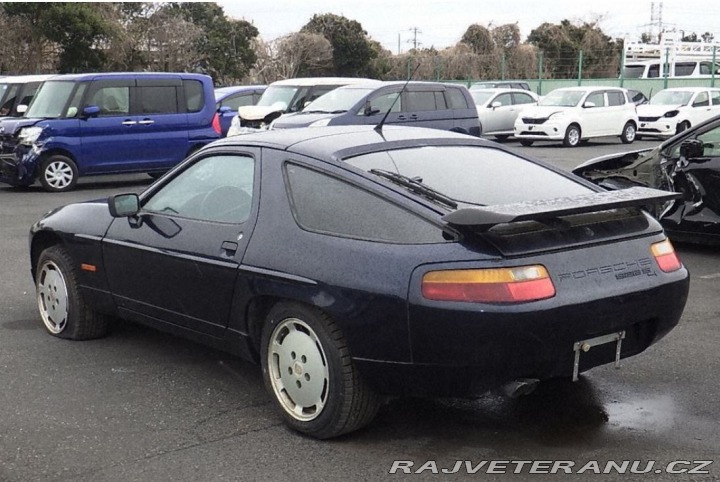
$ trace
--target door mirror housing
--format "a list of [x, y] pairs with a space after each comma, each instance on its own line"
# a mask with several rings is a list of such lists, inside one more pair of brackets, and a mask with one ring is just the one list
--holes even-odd
[[28, 107], [28, 105], [23, 104], [19, 104], [18, 106], [17, 104], [16, 110], [18, 114], [23, 114], [27, 111]]
[[495, 101], [491, 103], [490, 107], [493, 108], [501, 107], [502, 105], [503, 104], [499, 101]]
[[90, 105], [83, 108], [83, 117], [97, 117], [100, 112], [100, 107], [96, 105]]
[[586, 101], [583, 105], [584, 108], [591, 108], [596, 107], [596, 104], [594, 102], [590, 101]]
[[680, 154], [682, 158], [689, 159], [694, 159], [698, 158], [703, 157], [704, 153], [704, 146], [703, 142], [697, 139], [689, 139], [682, 142], [680, 146]]
[[128, 193], [126, 194], [122, 194], [114, 195], [108, 198], [108, 205], [111, 216], [115, 217], [115, 218], [130, 217], [137, 215], [140, 209], [139, 196], [134, 193]]

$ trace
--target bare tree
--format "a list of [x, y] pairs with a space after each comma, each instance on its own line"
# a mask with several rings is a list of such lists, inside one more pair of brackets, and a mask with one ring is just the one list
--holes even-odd
[[332, 71], [333, 53], [332, 45], [323, 35], [301, 31], [278, 39], [276, 57], [278, 68], [278, 73], [281, 78], [291, 78], [301, 76], [319, 76], [328, 74]]
[[152, 70], [173, 71], [193, 71], [203, 67], [197, 64], [201, 57], [195, 47], [197, 40], [204, 35], [202, 29], [167, 10], [161, 10], [150, 17], [150, 25], [148, 29], [150, 64]]

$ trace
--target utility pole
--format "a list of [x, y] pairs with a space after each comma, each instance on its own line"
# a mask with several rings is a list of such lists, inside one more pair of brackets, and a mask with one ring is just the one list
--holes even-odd
[[418, 41], [417, 35], [422, 33], [422, 32], [418, 27], [414, 27], [409, 29], [409, 31], [413, 33], [413, 38], [407, 41], [407, 42], [412, 44], [414, 49], [416, 50], [419, 45], [422, 45], [422, 43]]

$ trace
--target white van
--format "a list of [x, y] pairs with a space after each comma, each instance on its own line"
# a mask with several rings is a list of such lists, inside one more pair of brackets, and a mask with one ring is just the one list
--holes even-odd
[[679, 59], [677, 58], [666, 63], [662, 60], [627, 61], [623, 68], [623, 75], [624, 79], [637, 78], [645, 79], [650, 78], [663, 78], [667, 70], [668, 78], [711, 78], [714, 72], [716, 77], [720, 77], [720, 63], [713, 64], [712, 60], [702, 59]]

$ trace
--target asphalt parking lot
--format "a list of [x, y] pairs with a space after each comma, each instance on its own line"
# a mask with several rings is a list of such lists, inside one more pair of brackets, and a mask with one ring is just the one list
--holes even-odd
[[[527, 397], [512, 400], [494, 393], [475, 400], [440, 400], [404, 399], [389, 401], [369, 427], [336, 440], [316, 441], [289, 431], [274, 412], [257, 367], [218, 351], [132, 324], [118, 324], [108, 338], [84, 342], [65, 341], [46, 335], [37, 312], [27, 250], [27, 235], [30, 225], [49, 209], [62, 204], [144, 189], [151, 180], [145, 175], [84, 179], [76, 191], [60, 194], [44, 193], [39, 187], [17, 190], [0, 184], [0, 292], [2, 296], [0, 326], [0, 481], [51, 480], [79, 481], [360, 480], [411, 478], [398, 468], [405, 467], [415, 480], [469, 477], [486, 480], [533, 480], [560, 462], [573, 462], [575, 469], [591, 464], [581, 475], [560, 474], [585, 480], [595, 461], [601, 472], [608, 462], [627, 463], [627, 474], [610, 473], [594, 477], [609, 480], [720, 480], [720, 325], [720, 254], [716, 248], [680, 245], [676, 246], [692, 277], [689, 300], [680, 326], [642, 355], [623, 361], [620, 371], [608, 365], [587, 372], [578, 383], [549, 382]], [[526, 149], [511, 141], [507, 145], [568, 169], [589, 158], [628, 149], [616, 139], [603, 139], [572, 149], [542, 143]], [[467, 473], [485, 461], [506, 468], [504, 473]], [[658, 142], [638, 141], [629, 148], [653, 147]], [[528, 461], [519, 471], [511, 462]], [[459, 470], [450, 475], [459, 460]]]

